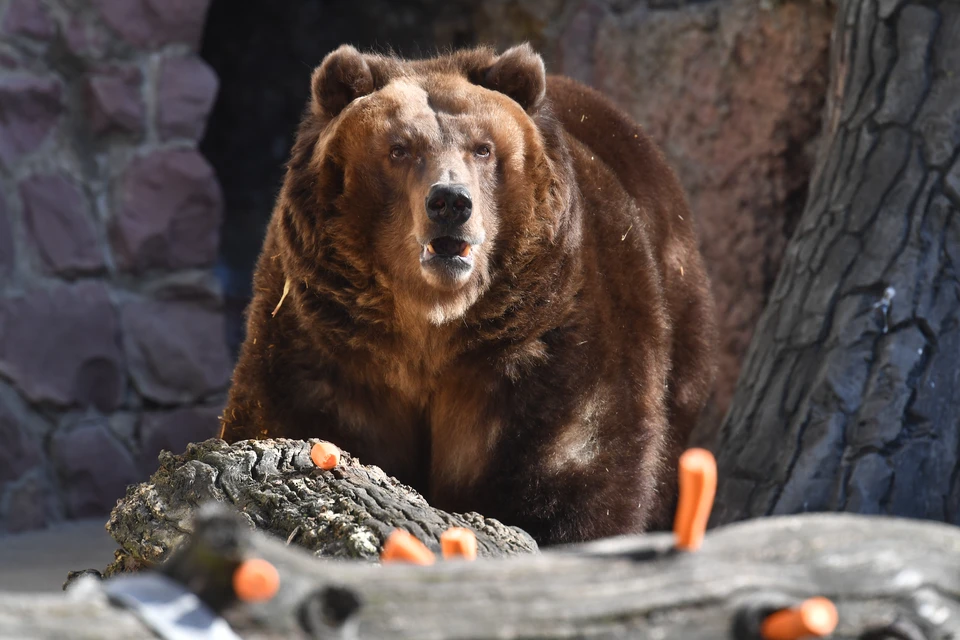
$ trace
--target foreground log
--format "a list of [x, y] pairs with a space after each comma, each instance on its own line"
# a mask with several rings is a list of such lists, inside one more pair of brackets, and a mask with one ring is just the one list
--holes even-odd
[[527, 533], [475, 513], [453, 514], [432, 508], [417, 492], [383, 473], [378, 467], [365, 466], [344, 452], [338, 466], [330, 471], [319, 470], [310, 457], [311, 446], [319, 441], [273, 440], [244, 441], [230, 446], [218, 438], [189, 446], [183, 455], [161, 454], [159, 469], [148, 482], [130, 487], [112, 513], [106, 528], [122, 548], [105, 575], [164, 561], [191, 530], [192, 515], [200, 505], [211, 501], [233, 505], [249, 525], [325, 557], [376, 560], [385, 539], [395, 527], [403, 528], [438, 550], [438, 536], [449, 527], [468, 527], [476, 533], [480, 557], [536, 552], [537, 544]]
[[826, 111], [821, 154], [801, 221], [789, 245], [769, 303], [758, 324], [729, 413], [713, 446], [721, 476], [714, 519], [716, 524], [765, 515], [815, 511], [845, 511], [925, 518], [960, 523], [960, 408], [956, 360], [960, 347], [960, 73], [960, 3], [950, 0], [844, 0], [839, 3], [831, 53], [832, 86]]
[[[663, 533], [606, 540], [515, 557], [480, 559], [474, 562], [440, 561], [432, 566], [388, 565], [311, 558], [310, 553], [248, 528], [239, 517], [204, 509], [195, 534], [161, 570], [166, 577], [188, 585], [243, 638], [630, 638], [649, 638], [758, 640], [760, 622], [773, 612], [815, 596], [828, 597], [836, 606], [840, 622], [831, 638], [857, 640], [947, 638], [960, 633], [960, 529], [939, 523], [843, 514], [811, 514], [761, 519], [719, 528], [709, 532], [700, 552], [674, 552], [673, 536]], [[131, 612], [109, 604], [102, 590], [123, 594], [123, 576], [101, 582], [89, 578], [75, 584], [64, 597], [0, 597], [0, 637], [61, 638], [83, 635], [116, 638], [153, 638]], [[280, 590], [268, 602], [237, 604], [230, 591], [230, 573], [244, 558], [265, 559], [280, 571]]]

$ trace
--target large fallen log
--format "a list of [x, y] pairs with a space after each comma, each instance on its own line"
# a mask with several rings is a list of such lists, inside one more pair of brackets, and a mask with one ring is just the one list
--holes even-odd
[[377, 560], [384, 540], [398, 526], [435, 548], [438, 536], [449, 527], [468, 527], [476, 533], [480, 557], [537, 552], [536, 542], [521, 530], [474, 513], [452, 514], [432, 508], [420, 494], [373, 466], [364, 466], [344, 451], [337, 467], [327, 472], [318, 468], [310, 458], [311, 446], [318, 443], [284, 439], [245, 441], [229, 445], [218, 439], [190, 445], [182, 455], [160, 454], [160, 467], [148, 482], [130, 487], [112, 513], [106, 528], [122, 548], [105, 575], [125, 570], [133, 570], [165, 560], [190, 532], [193, 514], [200, 505], [212, 501], [234, 506], [249, 525], [325, 557]]
[[[809, 514], [749, 521], [711, 530], [699, 552], [675, 551], [673, 535], [663, 533], [614, 539], [513, 557], [479, 559], [475, 562], [443, 561], [424, 566], [316, 559], [310, 552], [248, 528], [242, 519], [216, 509], [203, 511], [194, 533], [158, 571], [197, 594], [211, 612], [220, 613], [240, 638], [270, 638], [666, 638], [682, 640], [758, 640], [760, 623], [770, 614], [813, 596], [826, 596], [836, 605], [839, 622], [831, 638], [852, 640], [941, 639], [960, 635], [960, 528], [933, 522], [841, 514]], [[89, 578], [76, 582], [63, 597], [0, 597], [0, 638], [153, 638], [140, 618], [110, 602], [123, 597], [125, 575], [100, 582]], [[231, 576], [242, 559], [263, 558], [279, 570], [280, 590], [267, 602], [238, 604], [231, 590]], [[203, 615], [181, 616], [170, 623], [191, 620], [196, 632]]]

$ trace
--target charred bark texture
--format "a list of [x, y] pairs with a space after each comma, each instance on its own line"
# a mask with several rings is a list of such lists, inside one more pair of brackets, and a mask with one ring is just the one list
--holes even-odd
[[[315, 560], [301, 550], [238, 524], [198, 522], [195, 534], [160, 571], [181, 584], [190, 585], [199, 598], [225, 617], [242, 638], [390, 638], [394, 639], [665, 638], [689, 640], [759, 640], [760, 620], [778, 608], [793, 606], [810, 596], [826, 596], [835, 603], [840, 617], [834, 640], [918, 640], [954, 637], [960, 632], [960, 529], [939, 523], [839, 514], [808, 514], [800, 516], [761, 519], [714, 530], [697, 553], [675, 553], [670, 534], [624, 537], [533, 555], [466, 562], [440, 561], [429, 567]], [[50, 639], [79, 636], [121, 638], [152, 638], [129, 612], [109, 606], [94, 580], [73, 584], [67, 598], [0, 596], [0, 637]], [[280, 570], [280, 590], [271, 601], [238, 607], [228, 585], [239, 557], [264, 557]], [[121, 581], [101, 585], [116, 592]]]
[[712, 448], [717, 452], [720, 481], [713, 524], [751, 517], [824, 510], [897, 515], [960, 523], [960, 490], [958, 456], [960, 445], [960, 283], [960, 159], [960, 3], [955, 1], [847, 0], [840, 3], [832, 40], [831, 79], [821, 150], [804, 214], [788, 249], [770, 301], [759, 323], [729, 413]]
[[476, 533], [481, 557], [537, 552], [536, 542], [524, 531], [474, 513], [452, 514], [432, 508], [419, 493], [388, 476], [377, 467], [362, 465], [344, 451], [340, 464], [333, 471], [320, 471], [310, 459], [311, 442], [284, 439], [245, 441], [230, 446], [217, 438], [198, 444], [190, 444], [183, 455], [161, 453], [160, 467], [149, 482], [130, 487], [113, 511], [106, 528], [122, 548], [105, 575], [161, 562], [188, 536], [195, 509], [211, 501], [235, 506], [249, 525], [324, 557], [378, 560], [383, 543], [394, 528], [402, 528], [439, 552], [439, 535], [449, 527], [468, 527]]

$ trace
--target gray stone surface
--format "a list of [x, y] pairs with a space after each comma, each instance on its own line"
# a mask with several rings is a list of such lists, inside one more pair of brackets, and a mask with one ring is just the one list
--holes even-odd
[[82, 59], [95, 60], [102, 58], [105, 50], [109, 44], [113, 44], [113, 40], [105, 33], [107, 29], [99, 28], [103, 20], [89, 20], [79, 14], [74, 14], [69, 16], [63, 30], [63, 41], [66, 48], [71, 54]]
[[195, 57], [170, 57], [165, 60], [160, 72], [158, 91], [158, 130], [161, 137], [167, 139], [180, 137], [198, 141], [202, 136], [205, 128], [207, 117], [213, 105], [218, 86], [218, 81], [215, 73], [206, 63]]
[[190, 443], [205, 441], [218, 436], [220, 429], [219, 418], [221, 407], [190, 407], [169, 411], [144, 413], [140, 428], [141, 440], [141, 469], [144, 474], [153, 474], [159, 466], [158, 457], [162, 450], [175, 454], [182, 454]]
[[59, 174], [39, 174], [26, 179], [19, 184], [19, 191], [23, 206], [23, 218], [31, 239], [48, 268], [56, 273], [97, 270], [103, 266], [103, 256], [98, 243], [96, 230], [84, 196], [78, 186]]
[[42, 443], [37, 434], [30, 433], [26, 427], [26, 411], [19, 399], [15, 397], [15, 392], [5, 389], [0, 389], [0, 459], [0, 495], [2, 495], [6, 485], [14, 483], [29, 471], [42, 463], [43, 457]]
[[23, 36], [41, 40], [51, 40], [56, 33], [56, 25], [49, 14], [48, 10], [42, 3], [35, 0], [11, 0], [0, 24], [0, 33]]
[[10, 167], [24, 155], [33, 151], [42, 144], [55, 127], [62, 112], [60, 82], [50, 77], [37, 77], [21, 74], [0, 77], [0, 164]]
[[44, 470], [38, 467], [31, 470], [9, 486], [6, 492], [4, 511], [5, 515], [3, 525], [7, 532], [14, 533], [42, 528], [48, 523], [47, 498], [53, 490], [44, 474]]
[[138, 133], [144, 131], [146, 110], [141, 87], [144, 78], [138, 67], [117, 67], [98, 70], [85, 79], [85, 89], [91, 127], [94, 133], [103, 134], [112, 131], [120, 131]]
[[191, 402], [224, 389], [229, 381], [231, 365], [225, 339], [222, 314], [195, 304], [140, 300], [124, 305], [121, 312], [125, 348], [134, 385], [144, 397], [165, 404]]
[[92, 517], [109, 511], [124, 494], [128, 485], [135, 483], [140, 476], [131, 454], [112, 433], [105, 419], [95, 418], [82, 421], [71, 428], [54, 433], [51, 444], [51, 456], [64, 492], [67, 514], [74, 518]]
[[0, 193], [0, 276], [9, 273], [13, 270], [15, 262], [15, 244], [13, 238], [13, 230], [8, 212], [8, 208], [4, 194]]
[[126, 42], [137, 47], [150, 48], [169, 43], [185, 43], [196, 49], [199, 45], [206, 10], [209, 0], [88, 0], [98, 10], [101, 18]]
[[197, 151], [184, 149], [164, 149], [134, 159], [123, 176], [117, 211], [111, 230], [117, 262], [123, 269], [138, 270], [153, 268], [169, 269], [208, 266], [215, 262], [222, 205], [222, 197], [211, 167]]
[[93, 406], [102, 411], [111, 411], [119, 405], [123, 389], [124, 375], [123, 360], [119, 344], [119, 326], [117, 316], [104, 283], [85, 281], [72, 285], [63, 285], [47, 290], [35, 290], [21, 297], [9, 297], [0, 301], [0, 372], [14, 382], [27, 399], [36, 402], [50, 402], [63, 406]]

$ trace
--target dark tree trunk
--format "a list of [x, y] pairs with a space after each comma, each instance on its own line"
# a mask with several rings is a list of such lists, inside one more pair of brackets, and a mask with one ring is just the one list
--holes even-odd
[[803, 217], [789, 246], [769, 304], [760, 321], [744, 365], [732, 406], [712, 447], [717, 452], [720, 480], [714, 524], [766, 515], [828, 510], [901, 515], [960, 523], [960, 484], [957, 471], [960, 434], [960, 214], [960, 1], [846, 0], [840, 2], [832, 43], [831, 83], [819, 158]]

